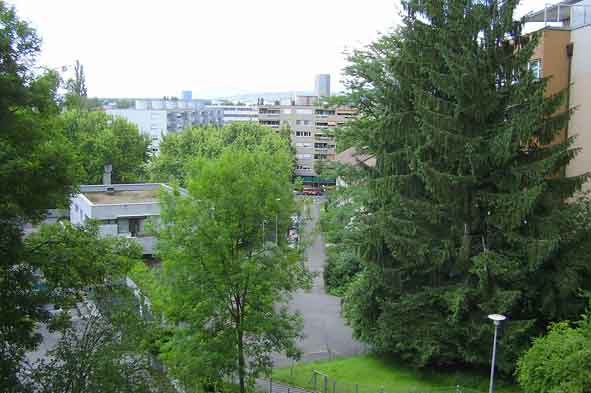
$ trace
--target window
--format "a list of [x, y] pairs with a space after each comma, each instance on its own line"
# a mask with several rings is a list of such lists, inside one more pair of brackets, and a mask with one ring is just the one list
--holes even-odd
[[295, 113], [300, 114], [314, 114], [314, 110], [312, 109], [297, 109], [296, 108]]
[[290, 114], [292, 113], [292, 109], [283, 109], [283, 113], [286, 114]]
[[311, 136], [311, 132], [309, 131], [296, 131], [296, 137], [309, 137]]
[[118, 233], [120, 234], [124, 234], [129, 233], [129, 220], [125, 218], [119, 218], [117, 222], [118, 226]]
[[314, 145], [310, 142], [296, 142], [296, 147], [306, 148], [310, 148]]
[[312, 154], [296, 154], [296, 158], [299, 159], [312, 159]]
[[539, 79], [543, 78], [542, 77], [542, 60], [540, 59], [537, 59], [530, 61], [528, 65], [528, 70], [533, 74], [534, 78]]

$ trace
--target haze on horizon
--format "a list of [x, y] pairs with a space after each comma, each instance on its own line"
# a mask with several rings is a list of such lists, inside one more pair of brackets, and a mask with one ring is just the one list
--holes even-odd
[[[108, 97], [151, 97], [176, 96], [183, 90], [192, 90], [195, 98], [211, 98], [259, 92], [296, 91], [312, 91], [315, 74], [331, 73], [333, 92], [342, 90], [342, 70], [346, 63], [345, 51], [360, 48], [376, 39], [380, 32], [387, 32], [399, 23], [399, 2], [395, 0], [373, 0], [362, 3], [352, 0], [300, 0], [296, 1], [254, 0], [247, 2], [238, 0], [196, 1], [170, 0], [164, 2], [152, 0], [7, 0], [15, 6], [20, 17], [31, 22], [43, 40], [39, 65], [60, 69], [78, 59], [84, 65], [89, 96]], [[520, 6], [518, 14], [543, 7], [544, 0], [524, 0]]]

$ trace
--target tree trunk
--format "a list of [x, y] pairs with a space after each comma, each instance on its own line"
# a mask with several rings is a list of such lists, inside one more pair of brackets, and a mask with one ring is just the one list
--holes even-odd
[[246, 393], [245, 378], [245, 361], [244, 357], [243, 338], [243, 334], [240, 324], [238, 330], [238, 371], [239, 377], [240, 393]]

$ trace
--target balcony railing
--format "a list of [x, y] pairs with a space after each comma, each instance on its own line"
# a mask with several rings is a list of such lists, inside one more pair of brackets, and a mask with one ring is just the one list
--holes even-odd
[[573, 29], [591, 24], [591, 5], [581, 4], [566, 4], [560, 3], [558, 4], [546, 4], [542, 10], [529, 13], [524, 17], [526, 22], [544, 23], [544, 26], [550, 26]]

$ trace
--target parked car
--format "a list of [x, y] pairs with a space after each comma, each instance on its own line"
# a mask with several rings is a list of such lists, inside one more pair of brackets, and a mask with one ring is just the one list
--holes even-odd
[[314, 188], [304, 188], [303, 193], [305, 195], [310, 195], [317, 196], [322, 194], [322, 192], [320, 189]]

